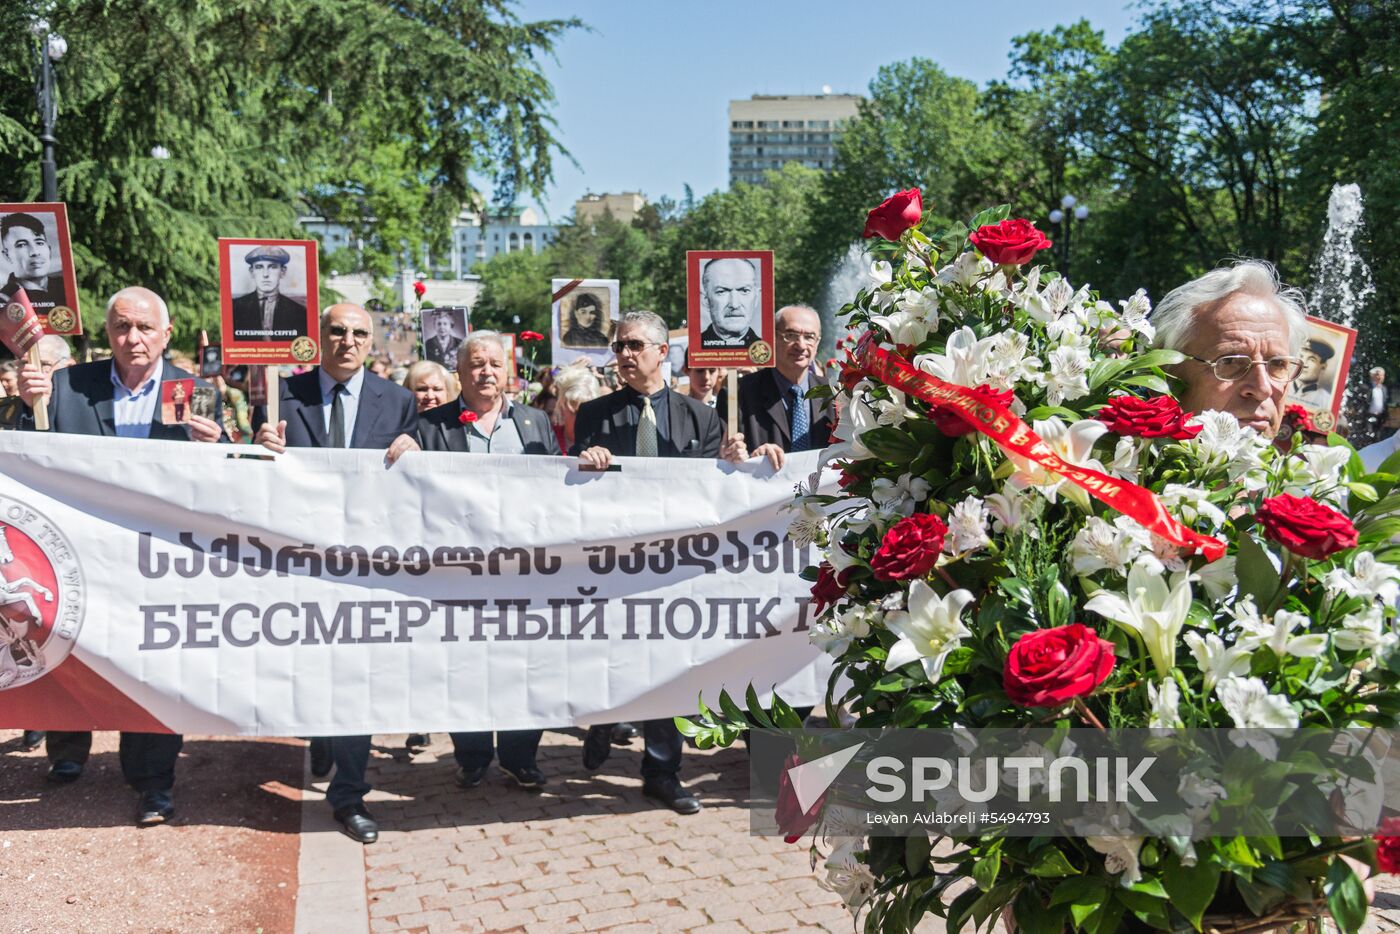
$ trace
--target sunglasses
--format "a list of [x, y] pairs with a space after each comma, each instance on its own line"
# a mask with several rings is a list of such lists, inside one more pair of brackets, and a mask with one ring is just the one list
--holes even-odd
[[333, 338], [342, 339], [349, 334], [357, 341], [361, 342], [366, 341], [371, 337], [371, 333], [368, 329], [358, 328], [352, 330], [342, 325], [331, 325], [326, 328], [328, 334]]
[[625, 349], [633, 353], [639, 353], [649, 346], [662, 346], [661, 344], [645, 341], [638, 339], [612, 341], [611, 346], [612, 351], [616, 354], [620, 353]]

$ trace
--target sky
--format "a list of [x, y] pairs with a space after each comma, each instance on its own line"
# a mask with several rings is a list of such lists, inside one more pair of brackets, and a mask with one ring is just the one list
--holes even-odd
[[819, 94], [828, 85], [834, 93], [863, 93], [880, 66], [918, 56], [932, 59], [948, 73], [982, 83], [1006, 76], [1012, 37], [1085, 18], [1117, 45], [1138, 15], [1127, 0], [978, 0], [971, 2], [932, 0], [901, 6], [839, 0], [536, 0], [521, 0], [516, 10], [523, 20], [580, 17], [592, 30], [572, 30], [559, 41], [556, 61], [546, 60], [544, 69], [556, 92], [557, 136], [578, 164], [556, 158], [555, 183], [538, 204], [553, 223], [561, 221], [585, 192], [640, 191], [653, 201], [664, 195], [679, 199], [687, 182], [698, 197], [727, 186], [727, 102], [756, 94]]

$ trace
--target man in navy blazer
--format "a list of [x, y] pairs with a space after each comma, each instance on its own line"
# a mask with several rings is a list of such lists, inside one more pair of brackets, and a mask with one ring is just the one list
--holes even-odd
[[[383, 449], [391, 462], [405, 451], [419, 449], [414, 437], [418, 426], [415, 397], [410, 391], [367, 371], [363, 365], [372, 347], [373, 325], [370, 315], [358, 305], [344, 303], [331, 306], [321, 316], [320, 328], [323, 356], [321, 366], [281, 381], [279, 393], [280, 420], [275, 426], [265, 422], [256, 429], [255, 442], [279, 454], [289, 447]], [[328, 773], [333, 763], [336, 771], [327, 791], [327, 800], [348, 836], [366, 845], [377, 840], [378, 827], [362, 802], [370, 787], [365, 778], [371, 743], [370, 735], [312, 739], [312, 770], [318, 777]]]
[[[164, 425], [161, 421], [161, 383], [167, 380], [193, 378], [191, 374], [162, 359], [172, 331], [166, 303], [151, 290], [134, 286], [120, 290], [108, 301], [105, 326], [113, 358], [47, 372], [40, 366], [27, 363], [20, 372], [19, 392], [26, 405], [32, 407], [37, 396], [46, 396], [51, 431], [101, 436], [183, 441], [217, 442], [223, 440], [221, 406], [217, 399], [213, 420], [192, 414], [187, 425]], [[173, 815], [174, 769], [184, 738], [178, 734], [122, 732], [119, 755], [124, 778], [139, 794], [137, 822], [141, 825], [161, 824]], [[85, 731], [49, 731], [46, 738], [50, 781], [63, 784], [78, 780], [89, 755], [93, 734]]]
[[[660, 368], [667, 355], [668, 330], [663, 320], [652, 312], [638, 311], [623, 315], [611, 346], [618, 360], [618, 372], [625, 384], [620, 390], [584, 403], [578, 410], [572, 451], [587, 469], [606, 470], [615, 456], [642, 456], [737, 459], [740, 445], [724, 442], [722, 422], [714, 409], [668, 388]], [[671, 717], [643, 722], [645, 749], [642, 762], [643, 793], [682, 814], [694, 814], [701, 809], [700, 801], [679, 782], [683, 744]], [[584, 747], [584, 764], [590, 771], [601, 767], [611, 751], [611, 725], [596, 725], [589, 728]]]

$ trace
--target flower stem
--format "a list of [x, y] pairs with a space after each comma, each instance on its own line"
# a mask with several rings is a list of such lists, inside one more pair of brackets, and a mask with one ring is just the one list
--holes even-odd
[[1100, 731], [1106, 733], [1106, 729], [1093, 712], [1088, 708], [1083, 699], [1076, 697], [1074, 703], [1075, 708], [1085, 720]]

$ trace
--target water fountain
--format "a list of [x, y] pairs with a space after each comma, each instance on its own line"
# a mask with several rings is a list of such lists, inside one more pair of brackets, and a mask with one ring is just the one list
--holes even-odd
[[817, 309], [821, 319], [823, 339], [819, 351], [819, 359], [825, 360], [833, 355], [833, 348], [837, 340], [846, 336], [846, 329], [837, 325], [837, 316], [842, 308], [854, 299], [859, 289], [870, 287], [869, 270], [871, 261], [867, 255], [863, 241], [857, 241], [852, 243], [840, 261], [836, 263], [821, 293]]
[[1321, 252], [1313, 267], [1312, 288], [1309, 297], [1309, 311], [1315, 316], [1358, 330], [1357, 344], [1351, 366], [1344, 409], [1355, 426], [1358, 414], [1365, 412], [1369, 382], [1367, 373], [1382, 357], [1383, 342], [1380, 331], [1364, 314], [1367, 303], [1376, 291], [1371, 271], [1360, 254], [1359, 245], [1363, 228], [1363, 200], [1359, 186], [1355, 184], [1333, 186], [1328, 203], [1328, 223]]

